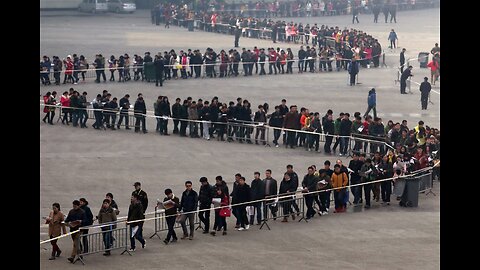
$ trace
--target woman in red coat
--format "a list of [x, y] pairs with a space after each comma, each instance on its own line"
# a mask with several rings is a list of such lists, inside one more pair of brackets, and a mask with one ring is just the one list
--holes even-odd
[[[65, 124], [65, 120], [67, 125], [69, 125], [68, 117], [68, 113], [72, 110], [68, 107], [70, 107], [70, 99], [68, 95], [68, 91], [65, 91], [62, 95], [60, 101], [62, 107], [61, 109], [61, 113], [62, 111], [64, 115], [62, 118], [62, 124]], [[63, 107], [67, 107], [67, 108], [63, 108]]]
[[65, 72], [63, 84], [66, 84], [67, 77], [69, 78], [67, 79], [73, 83], [76, 83], [76, 79], [75, 81], [72, 75], [73, 73], [73, 69], [74, 67], [73, 62], [70, 55], [68, 55], [66, 60], [62, 61], [64, 62], [65, 70]]
[[427, 65], [431, 70], [431, 79], [432, 85], [435, 85], [435, 81], [437, 80], [438, 74], [439, 65], [437, 61], [433, 60], [432, 61], [427, 64]]
[[[216, 231], [220, 231], [223, 226], [223, 231], [222, 235], [226, 235], [227, 233], [227, 228], [226, 217], [224, 216], [220, 216], [220, 212], [223, 208], [222, 209], [218, 208], [220, 209], [215, 209], [215, 220], [213, 228], [213, 230], [210, 234], [214, 236], [216, 235]], [[221, 199], [220, 206], [227, 206], [230, 204], [228, 196], [223, 192], [222, 188], [217, 188], [216, 192], [216, 196], [213, 198], [219, 198]]]

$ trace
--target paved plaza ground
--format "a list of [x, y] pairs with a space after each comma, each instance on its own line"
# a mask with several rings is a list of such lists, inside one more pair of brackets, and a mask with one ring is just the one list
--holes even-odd
[[[315, 217], [308, 223], [271, 221], [271, 232], [254, 226], [248, 231], [240, 232], [233, 230], [234, 218], [229, 218], [229, 235], [215, 237], [203, 235], [198, 231], [193, 241], [186, 240], [166, 247], [158, 238], [147, 239], [147, 249], [135, 251], [132, 257], [115, 250], [109, 259], [97, 254], [85, 256], [86, 269], [98, 269], [106, 264], [115, 269], [163, 269], [174, 267], [213, 269], [290, 269], [297, 266], [303, 269], [325, 268], [364, 269], [439, 269], [440, 253], [440, 184], [435, 182], [434, 190], [438, 196], [420, 194], [419, 208], [406, 209], [398, 207], [393, 196], [392, 205], [387, 207], [375, 202], [370, 210], [349, 208], [345, 214], [332, 214], [325, 217]], [[199, 177], [206, 176], [212, 184], [216, 175], [222, 175], [231, 188], [235, 172], [241, 172], [250, 184], [254, 171], [260, 171], [263, 178], [265, 169], [272, 168], [274, 178], [280, 181], [287, 164], [292, 164], [301, 179], [306, 172], [306, 168], [313, 163], [320, 168], [325, 160], [335, 161], [338, 157], [298, 149], [272, 148], [260, 146], [185, 138], [160, 136], [156, 133], [154, 119], [148, 118], [147, 123], [148, 134], [136, 134], [132, 130], [98, 131], [91, 128], [92, 120], [88, 120], [89, 129], [77, 129], [59, 124], [49, 126], [40, 121], [40, 240], [48, 239], [41, 216], [47, 216], [52, 202], [60, 202], [63, 213], [68, 213], [73, 199], [88, 198], [93, 214], [97, 214], [105, 194], [112, 191], [123, 217], [127, 214], [133, 182], [140, 181], [150, 200], [149, 212], [154, 210], [154, 201], [162, 197], [164, 188], [171, 188], [180, 197], [185, 180], [193, 180], [195, 190], [199, 189]], [[368, 91], [374, 86], [377, 91], [377, 109], [385, 124], [388, 120], [399, 121], [407, 119], [411, 128], [421, 119], [428, 125], [440, 128], [440, 84], [433, 88], [429, 110], [421, 111], [419, 87], [412, 84], [412, 95], [400, 95], [399, 85], [394, 83], [400, 50], [387, 49], [387, 35], [393, 27], [400, 38], [400, 46], [407, 48], [407, 57], [414, 58], [420, 51], [429, 51], [439, 39], [439, 9], [398, 12], [398, 24], [383, 23], [373, 24], [373, 15], [360, 15], [360, 24], [351, 25], [351, 16], [311, 18], [288, 18], [293, 21], [353, 27], [366, 31], [379, 39], [386, 53], [386, 67], [375, 69], [360, 69], [359, 85], [348, 87], [346, 72], [296, 74], [244, 78], [169, 80], [160, 88], [151, 83], [133, 82], [122, 83], [112, 82], [97, 84], [89, 77], [84, 84], [40, 87], [40, 95], [55, 90], [60, 93], [73, 86], [79, 92], [87, 91], [90, 101], [105, 88], [119, 99], [128, 92], [133, 102], [138, 92], [144, 93], [148, 111], [153, 111], [153, 103], [158, 95], [167, 95], [172, 103], [176, 97], [210, 100], [215, 95], [225, 102], [241, 97], [249, 100], [254, 108], [267, 101], [272, 109], [285, 97], [288, 105], [296, 104], [324, 114], [330, 108], [336, 116], [340, 112], [365, 112]], [[140, 10], [133, 14], [109, 14], [98, 16], [67, 11], [41, 12], [41, 55], [64, 57], [68, 54], [84, 54], [91, 62], [96, 52], [107, 56], [126, 53], [130, 55], [169, 50], [214, 48], [216, 50], [233, 48], [233, 36], [229, 36], [198, 31], [192, 32], [173, 26], [168, 29], [150, 24], [149, 12]], [[69, 264], [66, 258], [72, 249], [70, 237], [58, 240], [63, 253], [59, 260], [48, 261], [51, 248], [49, 244], [40, 246], [40, 269], [73, 269], [81, 266]], [[274, 44], [264, 40], [240, 38], [240, 46], [248, 48], [277, 46], [283, 48], [291, 47], [295, 55], [300, 45], [280, 43]], [[431, 73], [426, 69], [420, 69], [417, 61], [413, 61], [414, 81], [419, 82]], [[150, 236], [153, 232], [153, 222], [146, 222], [143, 236]], [[343, 162], [348, 164], [349, 159], [342, 157]]]

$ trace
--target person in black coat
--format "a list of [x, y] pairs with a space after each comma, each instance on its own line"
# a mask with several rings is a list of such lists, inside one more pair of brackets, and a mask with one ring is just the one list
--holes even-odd
[[403, 73], [404, 69], [405, 59], [405, 52], [406, 50], [407, 49], [403, 48], [400, 54], [400, 69], [401, 71], [399, 72]]
[[350, 86], [356, 85], [355, 84], [355, 79], [357, 75], [359, 72], [359, 67], [358, 63], [355, 58], [352, 58], [350, 63], [348, 65], [348, 72], [350, 75]]
[[[261, 178], [260, 179], [260, 175], [259, 171], [254, 173], [254, 178], [251, 183], [251, 200], [253, 201], [260, 200], [265, 198], [265, 192], [264, 188], [265, 188], [264, 184]], [[260, 225], [262, 218], [262, 202], [256, 202], [251, 204], [254, 208], [255, 213], [256, 212], [257, 220], [257, 225]], [[254, 212], [250, 217], [250, 225], [253, 225], [254, 218], [255, 214]]]
[[[93, 215], [89, 206], [88, 207], [88, 202], [85, 198], [81, 198], [79, 199], [80, 203], [80, 207], [85, 213], [85, 217], [82, 221], [81, 226], [89, 226], [93, 224]], [[88, 253], [88, 238], [86, 237], [82, 237], [83, 251], [83, 253]], [[81, 229], [80, 231], [83, 235], [88, 234], [89, 230], [90, 229]]]
[[[313, 192], [317, 190], [317, 184], [319, 181], [318, 177], [314, 175], [314, 170], [312, 166], [308, 167], [308, 174], [304, 176], [304, 178], [302, 182], [303, 191], [304, 193]], [[306, 218], [307, 220], [313, 217], [316, 213], [316, 212], [313, 207], [313, 204], [316, 194], [307, 194], [309, 195], [305, 195], [305, 203], [307, 207]]]
[[[80, 202], [77, 200], [72, 201], [73, 207], [69, 212], [65, 220], [64, 221], [70, 228], [70, 232], [72, 232], [78, 230], [82, 224], [86, 218], [84, 210], [80, 208]], [[79, 242], [77, 239], [80, 237], [81, 233], [79, 232], [71, 235], [73, 243], [73, 246], [71, 255], [68, 259], [71, 263], [80, 250], [80, 246], [77, 246]]]
[[325, 138], [324, 151], [325, 153], [330, 154], [331, 152], [331, 147], [330, 147], [333, 140], [334, 132], [334, 124], [331, 113], [329, 114], [322, 124], [324, 131], [325, 135], [326, 134]]
[[[135, 246], [135, 238], [142, 244], [142, 248], [146, 247], [145, 246], [145, 241], [143, 238], [143, 225], [145, 217], [142, 204], [140, 201], [140, 198], [138, 194], [132, 194], [131, 199], [131, 203], [129, 207], [127, 221], [143, 220], [139, 221], [130, 223], [130, 229], [129, 233], [130, 237], [130, 242], [131, 246], [130, 251], [134, 251], [136, 247]], [[136, 233], [132, 234], [135, 227], [137, 227]]]
[[165, 65], [163, 57], [159, 54], [155, 56], [154, 64], [155, 72], [155, 76], [156, 86], [158, 86], [160, 82], [160, 87], [161, 86], [163, 86], [163, 77], [165, 72], [164, 69]]
[[[179, 117], [181, 119], [188, 119], [188, 101], [184, 99], [183, 104], [180, 108], [180, 112]], [[179, 133], [181, 137], [187, 137], [186, 133], [186, 129], [188, 124], [188, 121], [184, 120], [180, 120], [180, 129]]]
[[[298, 185], [298, 181], [296, 184], [291, 178], [290, 176], [291, 175], [286, 172], [281, 182], [279, 192], [280, 197], [281, 195], [285, 196], [286, 194], [295, 193]], [[291, 208], [292, 204], [292, 198], [290, 197], [286, 197], [288, 198], [283, 198], [279, 200], [281, 203], [283, 209], [283, 213], [284, 217], [282, 221], [283, 222], [288, 222], [287, 216], [291, 214], [292, 216], [292, 220], [294, 220], [295, 216]]]
[[181, 108], [182, 104], [180, 104], [181, 99], [176, 97], [175, 104], [172, 105], [171, 109], [174, 125], [173, 133], [175, 134], [179, 133], [178, 125], [179, 125], [180, 120], [178, 120], [180, 117], [181, 112]]
[[[183, 231], [183, 235], [182, 239], [189, 237], [190, 240], [192, 240], [194, 235], [194, 230], [195, 220], [194, 222], [195, 213], [189, 213], [197, 210], [198, 202], [198, 196], [197, 192], [192, 189], [192, 181], [186, 181], [185, 184], [186, 190], [182, 194], [180, 202], [180, 206], [179, 210], [184, 213], [187, 213], [185, 218], [180, 222]], [[187, 217], [189, 220], [190, 234], [188, 234], [186, 223]]]
[[[360, 170], [364, 162], [363, 161], [359, 159], [359, 154], [357, 153], [353, 153], [353, 157], [349, 164], [348, 168], [351, 172], [351, 176], [350, 183], [352, 185], [359, 184], [361, 181]], [[355, 207], [358, 203], [362, 203], [362, 187], [360, 186], [353, 186], [355, 187], [351, 187], [351, 191], [354, 197], [353, 203]]]
[[421, 93], [421, 102], [422, 110], [427, 110], [428, 100], [431, 89], [432, 88], [430, 83], [428, 81], [428, 77], [424, 77], [424, 82], [422, 82], [419, 89]]
[[343, 118], [340, 123], [340, 131], [339, 135], [344, 137], [340, 137], [340, 156], [342, 155], [346, 156], [347, 154], [349, 142], [349, 137], [347, 136], [350, 136], [352, 127], [352, 123], [350, 119], [349, 118], [349, 113], [345, 113]]
[[411, 74], [411, 70], [414, 68], [412, 66], [408, 66], [408, 68], [401, 74], [400, 81], [400, 88], [401, 94], [407, 94], [405, 90], [406, 90], [406, 86], [407, 86], [406, 82], [408, 78], [413, 76], [413, 74]]
[[275, 147], [279, 147], [278, 142], [278, 140], [281, 134], [281, 129], [283, 125], [283, 120], [284, 116], [280, 110], [280, 106], [275, 106], [275, 112], [273, 112], [270, 116], [269, 122], [269, 126], [274, 127], [274, 138], [273, 142], [275, 145]]
[[[168, 97], [164, 96], [162, 100], [159, 105], [159, 108], [160, 116], [171, 117], [170, 102], [169, 104]], [[161, 122], [160, 133], [164, 135], [169, 135], [168, 132], [168, 119], [161, 119]]]
[[236, 207], [237, 209], [237, 216], [239, 220], [239, 225], [241, 226], [237, 229], [240, 231], [249, 229], [249, 224], [246, 212], [246, 208], [247, 204], [243, 204], [250, 201], [251, 201], [251, 189], [249, 185], [245, 183], [245, 179], [244, 177], [240, 177], [238, 181], [238, 183], [234, 191], [233, 197], [235, 198], [235, 203], [238, 204], [242, 204]]
[[148, 206], [148, 198], [147, 194], [141, 187], [141, 183], [139, 182], [135, 182], [134, 185], [135, 189], [132, 193], [132, 195], [137, 194], [139, 197], [139, 201], [142, 203], [143, 211], [144, 214]]
[[140, 124], [142, 124], [142, 129], [143, 133], [147, 133], [146, 126], [146, 115], [145, 117], [146, 112], [146, 108], [143, 96], [140, 92], [134, 106], [134, 114], [136, 119], [135, 124], [135, 132], [139, 132], [140, 130]]
[[130, 106], [129, 98], [130, 96], [131, 95], [127, 94], [122, 98], [120, 99], [119, 103], [120, 113], [119, 120], [117, 124], [117, 129], [120, 129], [120, 125], [122, 124], [124, 117], [125, 119], [125, 128], [126, 130], [130, 130], [129, 125], [129, 120], [128, 113]]
[[240, 27], [236, 26], [235, 29], [235, 33], [234, 31], [235, 36], [234, 47], [239, 47], [239, 40], [242, 33], [242, 29]]
[[[198, 197], [198, 201], [200, 205], [199, 210], [209, 209], [211, 204], [212, 204], [212, 198], [213, 198], [215, 194], [215, 190], [213, 186], [212, 186], [208, 183], [208, 179], [205, 177], [201, 177], [200, 180], [201, 185]], [[210, 219], [210, 210], [207, 210], [199, 212], [199, 216], [200, 222], [203, 222], [205, 226], [203, 232], [204, 234], [209, 233]]]

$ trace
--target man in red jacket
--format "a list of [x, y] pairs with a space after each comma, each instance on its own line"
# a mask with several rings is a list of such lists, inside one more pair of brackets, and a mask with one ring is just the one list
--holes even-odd
[[269, 48], [269, 55], [268, 53], [269, 61], [269, 73], [267, 74], [271, 75], [272, 73], [272, 66], [273, 68], [276, 76], [277, 73], [276, 62], [278, 56], [274, 48]]

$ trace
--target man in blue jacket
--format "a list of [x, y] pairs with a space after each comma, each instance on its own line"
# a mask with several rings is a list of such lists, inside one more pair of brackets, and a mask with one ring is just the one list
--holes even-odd
[[375, 118], [377, 117], [376, 108], [376, 92], [375, 88], [373, 88], [369, 91], [367, 101], [368, 102], [368, 106], [367, 110], [364, 115], [364, 118], [366, 118], [366, 117], [373, 108], [374, 119]]

